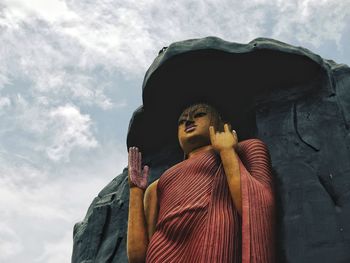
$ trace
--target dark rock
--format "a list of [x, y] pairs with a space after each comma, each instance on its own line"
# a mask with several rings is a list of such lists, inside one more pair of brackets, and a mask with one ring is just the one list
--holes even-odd
[[[163, 118], [160, 111], [161, 107], [173, 107], [179, 110], [181, 105], [175, 105], [187, 94], [189, 79], [202, 77], [207, 83], [206, 75], [222, 78], [222, 84], [231, 99], [235, 96], [242, 96], [242, 109], [232, 109], [249, 119], [239, 133], [240, 139], [258, 137], [268, 145], [275, 175], [276, 192], [278, 201], [278, 240], [277, 245], [279, 262], [302, 263], [313, 263], [320, 262], [341, 263], [350, 262], [350, 67], [325, 60], [305, 49], [288, 45], [271, 39], [257, 39], [245, 45], [226, 42], [216, 38], [206, 38], [198, 40], [191, 40], [172, 44], [161, 52], [146, 74], [143, 89], [143, 106], [136, 110], [130, 123], [127, 144], [139, 146], [145, 152], [144, 163], [151, 166], [150, 182], [154, 181], [168, 168], [182, 160], [183, 156], [176, 143], [176, 129], [169, 123], [167, 128], [169, 132], [167, 136], [154, 138], [150, 117], [158, 109], [158, 116]], [[93, 201], [84, 220], [74, 226], [74, 244], [72, 262], [127, 262], [126, 253], [126, 236], [128, 212], [128, 200], [127, 169], [103, 189]], [[200, 72], [193, 70], [188, 74], [189, 67], [171, 74], [182, 63], [193, 67], [192, 61], [197, 59], [198, 64], [209, 59], [219, 67], [225, 66], [241, 76], [234, 80], [235, 88], [225, 85], [233, 81], [226, 76], [233, 73], [227, 72], [222, 76], [223, 70], [217, 72], [209, 71], [208, 64], [200, 68]], [[197, 94], [209, 94], [210, 86], [202, 85], [200, 89], [193, 88]], [[222, 52], [230, 55], [227, 61]], [[138, 131], [146, 129], [145, 134], [141, 135]], [[180, 75], [184, 79], [174, 80]], [[174, 117], [179, 112], [173, 111]], [[221, 111], [231, 111], [225, 108]], [[163, 101], [167, 97], [172, 99]]]

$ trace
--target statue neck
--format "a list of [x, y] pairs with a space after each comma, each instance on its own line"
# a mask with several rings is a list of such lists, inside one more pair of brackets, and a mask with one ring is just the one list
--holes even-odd
[[195, 149], [188, 154], [188, 159], [192, 158], [197, 155], [203, 152], [208, 151], [213, 149], [211, 145], [208, 145], [200, 147], [196, 149]]

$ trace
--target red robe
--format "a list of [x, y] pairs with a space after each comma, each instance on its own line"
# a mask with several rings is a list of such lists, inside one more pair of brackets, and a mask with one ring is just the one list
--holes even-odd
[[275, 263], [274, 226], [274, 202], [271, 171], [271, 165], [267, 148], [263, 142], [257, 139], [250, 139], [239, 143], [239, 163], [241, 178], [242, 206], [242, 219], [235, 208], [228, 186], [226, 177], [220, 157], [214, 150], [205, 151], [170, 168], [160, 177], [157, 188], [159, 211], [156, 230], [151, 239], [147, 251], [146, 262], [196, 262]]

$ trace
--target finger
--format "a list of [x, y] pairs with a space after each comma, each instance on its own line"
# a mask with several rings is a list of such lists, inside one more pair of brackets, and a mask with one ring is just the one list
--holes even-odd
[[134, 155], [134, 149], [133, 148], [135, 147], [130, 147], [129, 150], [129, 157], [128, 155], [129, 159], [128, 157], [129, 161], [129, 167], [132, 167], [133, 163]]
[[149, 166], [145, 165], [143, 168], [143, 178], [148, 178], [149, 172]]
[[236, 130], [232, 130], [232, 134], [235, 135], [233, 136], [237, 138], [237, 134]]
[[229, 128], [228, 124], [226, 122], [224, 125], [224, 130], [225, 132], [229, 132], [230, 131]]
[[215, 137], [215, 128], [212, 126], [209, 127], [210, 138], [212, 142], [214, 141]]
[[138, 162], [138, 156], [139, 152], [137, 147], [134, 147], [134, 155], [136, 163]]
[[134, 168], [134, 147], [130, 147], [129, 150], [129, 164], [128, 168], [129, 174], [128, 172], [129, 176], [129, 177], [132, 183], [134, 180], [134, 172], [132, 172]]
[[133, 152], [132, 163], [133, 169], [137, 169], [138, 154], [137, 151], [138, 151], [137, 147], [133, 147]]
[[130, 168], [131, 159], [130, 161], [131, 157], [131, 147], [129, 147], [128, 156], [128, 165]]
[[129, 172], [129, 176], [131, 181], [134, 182], [135, 182], [135, 173], [133, 169], [132, 168], [128, 168], [130, 169]]
[[140, 172], [141, 172], [141, 168], [142, 156], [141, 152], [138, 152], [138, 161], [137, 165], [139, 166], [137, 166]]
[[135, 161], [135, 151], [134, 147], [131, 147], [130, 152], [130, 163], [133, 168]]

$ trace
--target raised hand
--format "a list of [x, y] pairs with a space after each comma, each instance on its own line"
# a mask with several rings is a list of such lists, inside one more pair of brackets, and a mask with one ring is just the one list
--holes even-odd
[[238, 140], [237, 135], [235, 130], [230, 131], [229, 125], [228, 124], [224, 124], [224, 132], [216, 132], [214, 127], [212, 126], [209, 127], [210, 137], [211, 144], [214, 150], [219, 153], [220, 152], [229, 149], [237, 149], [238, 144]]
[[147, 181], [149, 173], [149, 168], [146, 164], [143, 168], [141, 166], [142, 156], [137, 147], [131, 147], [129, 148], [128, 159], [128, 178], [129, 186], [130, 188], [135, 187], [141, 188], [141, 189], [145, 190], [147, 187]]

